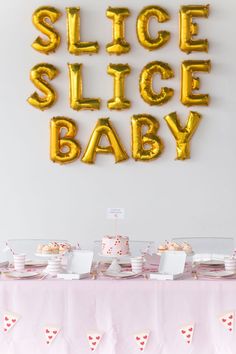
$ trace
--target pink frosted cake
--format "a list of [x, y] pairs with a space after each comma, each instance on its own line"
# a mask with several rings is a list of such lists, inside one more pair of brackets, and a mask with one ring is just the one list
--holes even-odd
[[125, 236], [104, 236], [102, 240], [102, 254], [105, 256], [125, 256], [129, 254], [129, 238]]

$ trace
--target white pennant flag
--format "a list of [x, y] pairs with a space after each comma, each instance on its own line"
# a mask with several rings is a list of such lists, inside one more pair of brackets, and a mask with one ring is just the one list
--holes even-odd
[[13, 328], [20, 318], [20, 316], [14, 313], [10, 312], [5, 312], [4, 315], [4, 321], [3, 319], [4, 327], [4, 333], [6, 333], [8, 332]]
[[219, 318], [221, 324], [230, 332], [234, 331], [233, 330], [234, 324], [234, 312], [230, 312], [228, 313], [227, 313]]
[[142, 332], [135, 334], [135, 340], [139, 350], [142, 351], [144, 351], [147, 344], [149, 337], [149, 333], [150, 335], [149, 331], [146, 331]]
[[180, 333], [183, 338], [187, 344], [191, 344], [192, 342], [194, 331], [194, 326], [192, 323], [191, 325], [185, 326], [181, 328], [180, 329]]
[[44, 328], [44, 332], [46, 339], [46, 343], [49, 345], [54, 341], [60, 331], [60, 329], [61, 328], [57, 327], [48, 326]]
[[91, 351], [95, 351], [97, 348], [102, 338], [102, 334], [99, 332], [91, 331], [87, 333], [87, 338], [89, 345]]

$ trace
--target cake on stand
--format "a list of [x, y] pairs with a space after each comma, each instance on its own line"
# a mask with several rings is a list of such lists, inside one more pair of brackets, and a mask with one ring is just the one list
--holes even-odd
[[113, 273], [117, 273], [121, 272], [121, 265], [119, 264], [125, 264], [130, 263], [130, 256], [131, 256], [129, 248], [129, 238], [126, 236], [116, 235], [118, 236], [104, 236], [102, 240], [101, 245], [100, 251], [98, 254], [99, 257], [101, 262], [106, 263], [111, 263], [107, 270], [108, 271]]

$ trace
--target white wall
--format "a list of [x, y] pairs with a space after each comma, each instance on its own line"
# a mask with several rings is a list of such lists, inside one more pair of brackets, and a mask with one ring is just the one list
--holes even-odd
[[[57, 237], [79, 240], [83, 246], [91, 244], [94, 239], [99, 239], [105, 234], [113, 231], [113, 224], [105, 218], [106, 208], [114, 206], [125, 207], [126, 219], [120, 223], [120, 232], [138, 240], [149, 239], [158, 241], [175, 236], [235, 236], [235, 216], [236, 174], [235, 161], [236, 145], [235, 88], [236, 60], [235, 39], [236, 35], [235, 18], [236, 4], [234, 0], [212, 0], [209, 20], [199, 20], [201, 38], [208, 37], [210, 44], [210, 53], [193, 53], [188, 56], [178, 49], [178, 11], [181, 4], [207, 4], [201, 0], [148, 1], [144, 0], [126, 0], [121, 2], [113, 0], [69, 0], [65, 2], [53, 0], [15, 0], [2, 2], [0, 16], [1, 49], [0, 64], [1, 68], [0, 91], [1, 130], [0, 177], [0, 236], [2, 240], [11, 237]], [[97, 119], [109, 115], [130, 155], [130, 116], [139, 113], [151, 113], [160, 120], [160, 133], [165, 145], [165, 150], [160, 159], [146, 164], [132, 160], [115, 165], [112, 156], [102, 155], [98, 156], [96, 164], [91, 166], [78, 161], [66, 166], [54, 165], [49, 158], [49, 123], [52, 116], [62, 115], [75, 119], [79, 126], [78, 138], [84, 150]], [[202, 92], [211, 93], [210, 107], [192, 107], [204, 116], [192, 142], [192, 158], [188, 161], [175, 161], [175, 142], [162, 117], [176, 110], [185, 122], [189, 110], [179, 102], [180, 80], [180, 62], [187, 59], [212, 59], [212, 74], [201, 74]], [[169, 103], [161, 107], [149, 107], [139, 96], [138, 79], [141, 68], [152, 60], [167, 61], [175, 71], [175, 77], [171, 82], [176, 94]], [[163, 6], [171, 14], [171, 21], [164, 26], [173, 34], [170, 42], [160, 50], [150, 53], [139, 45], [135, 33], [136, 16], [142, 8], [153, 3]], [[30, 45], [38, 34], [31, 23], [31, 15], [36, 8], [43, 5], [56, 6], [64, 13], [57, 26], [62, 35], [62, 44], [57, 53], [47, 57], [33, 50]], [[61, 73], [54, 82], [59, 94], [59, 100], [53, 108], [45, 112], [38, 111], [29, 105], [25, 100], [35, 90], [28, 77], [31, 67], [40, 62], [48, 62], [57, 66]], [[99, 55], [75, 57], [66, 51], [66, 22], [64, 6], [80, 6], [82, 13], [82, 30], [84, 39], [99, 41], [101, 48]], [[69, 108], [67, 62], [79, 62], [84, 63], [85, 95], [102, 98], [102, 110], [93, 112], [75, 112]], [[131, 53], [120, 57], [110, 56], [105, 52], [105, 45], [111, 41], [111, 21], [104, 16], [108, 6], [128, 6], [133, 14], [127, 22], [127, 39], [132, 45]], [[110, 63], [129, 63], [133, 71], [126, 83], [127, 97], [132, 100], [132, 108], [122, 112], [111, 112], [106, 109], [106, 101], [112, 97], [113, 78], [106, 74], [106, 67]]]

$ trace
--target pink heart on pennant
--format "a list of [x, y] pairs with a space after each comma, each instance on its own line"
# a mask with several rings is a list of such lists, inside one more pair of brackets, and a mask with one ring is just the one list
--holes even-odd
[[231, 326], [232, 324], [232, 322], [230, 322], [229, 321], [228, 326]]
[[57, 334], [57, 331], [53, 331], [53, 334]]
[[183, 330], [181, 331], [183, 335], [184, 334], [187, 332]]
[[96, 337], [97, 340], [101, 339], [100, 338], [100, 336]]
[[222, 321], [225, 322], [226, 322], [226, 319], [223, 318]]
[[15, 323], [16, 321], [16, 319], [12, 319], [12, 322]]
[[46, 333], [49, 333], [50, 332], [47, 328], [46, 331]]
[[189, 328], [190, 333], [193, 329], [194, 328]]
[[92, 352], [94, 349], [95, 348], [91, 348]]
[[143, 348], [140, 348], [141, 351], [143, 351]]
[[185, 336], [188, 338], [189, 338], [192, 336], [190, 335]]
[[232, 328], [229, 328], [229, 331], [232, 331]]
[[89, 336], [89, 340], [93, 340], [93, 337]]
[[12, 325], [9, 323], [7, 323], [7, 327], [10, 327]]
[[146, 344], [144, 342], [140, 342], [141, 346], [142, 345]]
[[187, 341], [188, 344], [190, 344], [190, 341]]
[[8, 321], [9, 320], [8, 317], [5, 317], [5, 321]]
[[232, 319], [234, 317], [231, 315], [230, 314], [229, 319]]
[[96, 344], [96, 342], [92, 342], [92, 345], [95, 346]]
[[52, 336], [48, 336], [48, 337], [51, 341], [52, 337]]
[[137, 338], [135, 339], [139, 341], [141, 339], [139, 337], [135, 337]]
[[5, 327], [4, 329], [5, 333], [7, 330]]
[[142, 337], [144, 338], [142, 339], [147, 339], [147, 335]]

